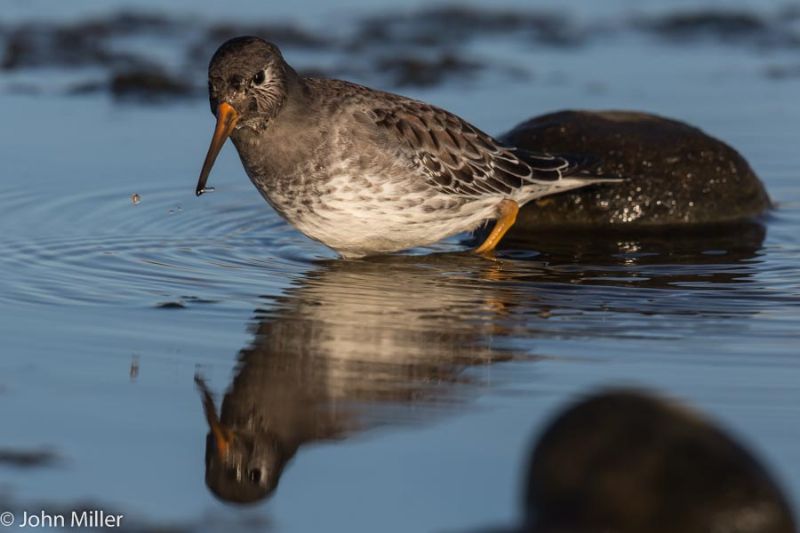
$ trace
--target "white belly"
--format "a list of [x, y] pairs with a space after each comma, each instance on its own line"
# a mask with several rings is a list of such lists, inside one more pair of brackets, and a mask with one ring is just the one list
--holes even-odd
[[[325, 193], [303, 199], [296, 199], [267, 197], [268, 201], [291, 223], [307, 236], [321, 242], [347, 258], [386, 253], [432, 244], [452, 235], [473, 230], [486, 220], [495, 218], [497, 205], [502, 197], [472, 200], [432, 193], [431, 189], [407, 192], [401, 187], [392, 187], [390, 183], [378, 188], [337, 187], [333, 181]], [[343, 177], [340, 183], [348, 183]]]

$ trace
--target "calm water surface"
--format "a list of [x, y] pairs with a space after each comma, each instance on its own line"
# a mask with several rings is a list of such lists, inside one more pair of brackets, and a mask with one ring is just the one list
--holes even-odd
[[[514, 522], [526, 452], [539, 428], [566, 401], [601, 385], [632, 384], [653, 388], [706, 409], [765, 459], [800, 508], [800, 204], [798, 137], [800, 77], [772, 80], [763, 73], [771, 64], [797, 62], [797, 50], [760, 51], [731, 43], [668, 44], [634, 35], [618, 35], [576, 49], [536, 47], [528, 43], [486, 40], [473, 44], [476, 54], [514, 59], [535, 73], [525, 80], [490, 74], [470, 83], [404, 91], [457, 112], [488, 131], [499, 133], [533, 114], [561, 108], [640, 108], [686, 120], [739, 148], [759, 173], [779, 207], [766, 221], [715, 234], [673, 234], [669, 238], [573, 236], [505, 246], [494, 262], [464, 254], [460, 239], [397, 256], [346, 262], [287, 226], [266, 206], [247, 180], [231, 145], [224, 150], [212, 177], [218, 191], [197, 200], [192, 192], [213, 125], [206, 101], [196, 100], [161, 106], [121, 105], [101, 95], [77, 97], [9, 91], [2, 95], [0, 232], [0, 416], [4, 422], [0, 449], [52, 451], [56, 461], [36, 469], [0, 464], [0, 507], [33, 511], [86, 505], [124, 513], [129, 525], [215, 530], [223, 526], [281, 531], [455, 531]], [[217, 501], [204, 485], [205, 421], [193, 377], [199, 372], [220, 401], [227, 390], [234, 405], [256, 405], [275, 418], [278, 436], [297, 448], [269, 501], [243, 510]], [[628, 5], [617, 1], [606, 17], [623, 16]], [[62, 80], [66, 73], [48, 70], [34, 76]], [[779, 4], [750, 2], [751, 8], [768, 10]], [[14, 17], [34, 16], [17, 3]]]

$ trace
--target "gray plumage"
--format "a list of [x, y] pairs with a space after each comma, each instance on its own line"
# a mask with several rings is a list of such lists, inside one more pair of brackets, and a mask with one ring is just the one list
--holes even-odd
[[284, 60], [278, 48], [256, 37], [240, 37], [224, 43], [213, 56], [209, 69], [209, 92], [212, 111], [216, 113], [220, 104], [227, 103], [235, 109], [238, 118], [231, 135], [247, 173], [264, 198], [297, 229], [348, 257], [390, 252], [433, 243], [451, 235], [471, 230], [498, 215], [498, 203], [508, 198], [522, 205], [535, 198], [612, 179], [592, 174], [592, 161], [576, 156], [538, 154], [507, 147], [455, 115], [425, 103], [343, 81], [300, 77]]

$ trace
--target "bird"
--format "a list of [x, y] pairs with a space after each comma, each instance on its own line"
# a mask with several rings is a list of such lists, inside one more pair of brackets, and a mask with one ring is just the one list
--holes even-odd
[[492, 252], [516, 219], [520, 207], [531, 200], [597, 183], [616, 181], [620, 179], [596, 174], [597, 159], [585, 155], [535, 153], [504, 145], [461, 118], [445, 110], [420, 101], [341, 80], [300, 76], [284, 59], [279, 47], [258, 37], [242, 36], [225, 41], [214, 54], [208, 68], [209, 102], [217, 124], [194, 192], [199, 196], [207, 191], [208, 175], [225, 141], [230, 136], [248, 176], [263, 197], [281, 216], [307, 236], [326, 245], [345, 259], [392, 253], [437, 242], [452, 235], [472, 231], [495, 218], [493, 229], [475, 252], [485, 254]]

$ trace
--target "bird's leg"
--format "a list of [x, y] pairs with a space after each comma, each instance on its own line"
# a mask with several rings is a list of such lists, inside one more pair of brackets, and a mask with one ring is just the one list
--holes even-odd
[[498, 205], [499, 216], [490, 234], [486, 239], [479, 247], [475, 249], [475, 253], [483, 254], [494, 250], [508, 230], [512, 227], [516, 220], [519, 209], [519, 205], [514, 200], [504, 199]]

